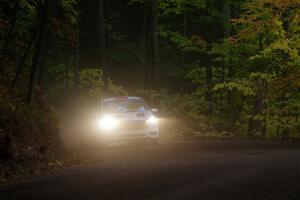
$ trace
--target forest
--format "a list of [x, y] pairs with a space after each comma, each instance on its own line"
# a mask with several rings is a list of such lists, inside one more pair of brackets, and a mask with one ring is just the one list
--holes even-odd
[[[68, 111], [87, 103], [98, 103], [102, 97], [129, 95], [141, 96], [159, 108], [162, 116], [179, 119], [173, 131], [180, 136], [199, 137], [214, 137], [288, 139], [297, 139], [300, 135], [300, 48], [300, 0], [123, 0], [0, 0], [0, 127], [1, 155], [9, 154], [15, 148], [24, 149], [24, 146], [37, 146], [38, 151], [45, 152], [59, 144], [59, 111]], [[65, 109], [70, 104], [75, 105], [69, 109]]]

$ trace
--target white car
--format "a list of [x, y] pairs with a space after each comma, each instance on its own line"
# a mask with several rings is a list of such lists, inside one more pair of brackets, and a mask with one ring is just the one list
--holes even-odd
[[100, 117], [97, 122], [98, 129], [102, 137], [106, 140], [140, 139], [144, 139], [149, 140], [158, 145], [159, 135], [158, 120], [153, 113], [158, 111], [155, 109], [151, 109], [145, 102], [142, 98], [138, 97], [128, 96], [123, 97], [115, 97], [103, 99], [101, 102], [101, 113]]

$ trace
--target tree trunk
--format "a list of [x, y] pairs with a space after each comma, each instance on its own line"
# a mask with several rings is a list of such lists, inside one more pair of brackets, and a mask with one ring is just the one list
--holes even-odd
[[206, 101], [207, 101], [209, 105], [208, 104], [207, 114], [210, 115], [212, 114], [212, 83], [213, 67], [212, 59], [210, 55], [208, 55], [208, 62], [206, 66], [206, 90], [207, 88], [206, 95]]
[[158, 89], [158, 88], [160, 84], [159, 64], [160, 60], [159, 55], [159, 47], [158, 28], [158, 1], [156, 0], [152, 0], [151, 13], [152, 19], [151, 21], [152, 35], [152, 75], [153, 79], [151, 80], [153, 85], [152, 89]]
[[111, 48], [112, 36], [112, 8], [111, 0], [108, 0], [107, 3], [106, 8], [107, 12], [106, 23], [106, 48], [109, 49]]
[[[240, 12], [240, 2], [232, 2], [233, 4], [232, 10], [230, 9], [230, 5], [227, 3], [226, 7], [224, 8], [225, 10], [229, 9], [229, 12], [227, 11], [228, 16], [236, 19], [239, 18]], [[229, 80], [233, 80], [235, 76], [235, 69], [233, 65], [231, 58], [229, 61], [228, 72], [228, 76]], [[230, 91], [228, 91], [227, 98], [227, 104], [229, 108], [232, 108], [234, 101], [234, 92]], [[238, 109], [235, 109], [235, 111], [232, 116], [231, 124], [234, 125], [236, 121], [236, 116], [238, 112]], [[229, 35], [231, 34], [229, 30]], [[225, 33], [228, 33], [226, 30]]]
[[100, 57], [100, 61], [101, 67], [103, 71], [104, 88], [104, 92], [107, 92], [107, 75], [106, 58], [106, 51], [105, 53], [106, 45], [105, 27], [104, 10], [104, 0], [99, 0], [99, 39]]
[[257, 116], [262, 114], [263, 108], [263, 95], [260, 91], [259, 94], [255, 96], [253, 111], [252, 109], [252, 114], [249, 120], [248, 129], [248, 134], [249, 136], [253, 136], [254, 134], [258, 134], [262, 133], [262, 122], [260, 119], [256, 119]]
[[[255, 134], [262, 134], [263, 130], [263, 127], [262, 120], [258, 119], [260, 120], [255, 119], [255, 117], [263, 114], [263, 104], [264, 96], [262, 91], [258, 91], [256, 97], [255, 95], [254, 105], [251, 117], [250, 116], [248, 127], [248, 135], [252, 136]], [[260, 51], [264, 50], [263, 49], [264, 44], [263, 43], [263, 39], [261, 34], [259, 34], [259, 39], [258, 43]]]
[[[186, 11], [183, 11], [183, 16], [182, 14], [183, 20], [182, 35], [183, 37], [187, 37], [187, 15]], [[181, 51], [180, 54], [180, 67], [183, 72], [185, 71], [185, 52]], [[180, 77], [180, 94], [183, 95], [185, 91], [185, 81], [184, 77]]]
[[47, 56], [47, 51], [48, 49], [46, 47], [48, 43], [49, 33], [50, 32], [47, 32], [45, 37], [45, 41], [41, 56], [41, 61], [39, 69], [38, 80], [37, 86], [40, 88], [42, 87], [42, 84], [44, 76], [46, 64]]
[[14, 78], [10, 87], [10, 90], [13, 90], [17, 83], [19, 77], [23, 70], [24, 66], [25, 63], [31, 48], [32, 44], [36, 38], [36, 37], [41, 25], [41, 23], [40, 21], [37, 25], [37, 26], [33, 32], [32, 32], [29, 40], [26, 47], [24, 54], [23, 54], [20, 62], [18, 66], [17, 67], [16, 72]]
[[[223, 3], [223, 8], [222, 10], [224, 18], [223, 23], [223, 31], [224, 38], [226, 38], [230, 37], [231, 33], [230, 26], [229, 28], [230, 22], [231, 13], [230, 2], [227, 0], [225, 0]], [[235, 122], [236, 109], [233, 105], [233, 93], [232, 91], [228, 91], [226, 95], [227, 95], [227, 107], [233, 112], [227, 112], [226, 116], [225, 117], [230, 124], [233, 125]], [[230, 58], [228, 65], [228, 78], [231, 80], [233, 77], [234, 73], [234, 69], [232, 65], [232, 61]], [[224, 58], [223, 60], [222, 71], [223, 76], [222, 79], [224, 83], [225, 76], [224, 78], [226, 69]], [[223, 103], [221, 106], [221, 110], [223, 111]]]
[[[213, 103], [212, 100], [212, 89], [213, 63], [213, 57], [209, 54], [207, 54], [206, 73], [206, 101], [208, 102], [207, 115], [211, 116], [213, 111], [212, 104]], [[216, 40], [216, 24], [214, 23], [212, 23], [210, 29], [211, 27], [210, 34], [211, 32], [209, 40], [211, 44]], [[215, 9], [215, 0], [210, 0], [212, 1], [207, 1], [207, 7], [213, 9]], [[210, 51], [211, 46], [206, 50], [209, 51]]]
[[265, 137], [267, 133], [267, 124], [268, 108], [267, 100], [268, 92], [268, 81], [265, 81], [264, 84], [264, 96], [263, 105], [264, 109], [263, 107], [264, 111], [264, 119], [263, 123], [264, 125], [262, 129], [262, 136]]
[[79, 31], [81, 30], [78, 30], [76, 42], [75, 58], [76, 62], [75, 60], [74, 76], [75, 89], [77, 90], [79, 89], [80, 79], [80, 35]]
[[224, 19], [223, 23], [224, 31], [224, 37], [226, 38], [230, 36], [230, 30], [229, 26], [230, 20], [230, 6], [228, 1], [224, 1], [223, 6], [223, 13]]
[[157, 0], [152, 0], [148, 1], [145, 1], [145, 9], [144, 14], [145, 16], [144, 21], [145, 25], [143, 29], [143, 31], [145, 35], [145, 67], [146, 65], [145, 74], [145, 88], [150, 89], [156, 89], [159, 87], [160, 83], [160, 78], [159, 61], [160, 63], [159, 54], [159, 49], [158, 26], [158, 4]]
[[[224, 98], [223, 91], [220, 91], [220, 117], [219, 115], [220, 119], [220, 129], [221, 133], [223, 130], [223, 125], [222, 127], [223, 121], [222, 123], [224, 116], [224, 104], [223, 106]], [[225, 60], [223, 56], [222, 58], [222, 70], [221, 79], [221, 83], [224, 83], [225, 81]]]
[[146, 65], [145, 74], [145, 88], [148, 89], [152, 89], [153, 78], [152, 69], [152, 63], [153, 57], [152, 44], [153, 46], [152, 39], [152, 22], [151, 24], [152, 16], [151, 7], [152, 5], [150, 1], [145, 1], [145, 8], [146, 22], [146, 26], [145, 34], [146, 32], [145, 39], [145, 54], [146, 62], [145, 67]]
[[147, 45], [146, 47], [147, 41], [147, 27], [148, 9], [146, 1], [143, 6], [144, 7], [143, 18], [141, 35], [140, 42], [141, 56], [140, 75], [140, 88], [145, 89], [146, 89], [148, 73], [147, 75]]
[[[75, 91], [78, 92], [80, 81], [80, 31], [81, 23], [80, 16], [81, 18], [80, 12], [80, 8], [78, 8], [79, 11], [77, 17], [77, 27], [76, 40], [75, 57], [74, 80]], [[82, 2], [79, 2], [79, 6], [80, 4]]]
[[[282, 18], [284, 30], [287, 32], [287, 35], [290, 34], [290, 27], [291, 21], [290, 17], [293, 10], [294, 9], [290, 8], [283, 14]], [[289, 139], [291, 135], [291, 128], [284, 126], [284, 123], [283, 125], [281, 137], [281, 139]], [[286, 63], [291, 59], [289, 53], [282, 51], [282, 60], [285, 65], [287, 65]], [[282, 102], [285, 102], [287, 97], [286, 96], [284, 93], [282, 96]], [[287, 69], [283, 71], [282, 74], [285, 75], [288, 73], [288, 69]], [[281, 114], [284, 115], [281, 117], [286, 117], [285, 114]], [[283, 108], [282, 106], [281, 111]]]
[[41, 58], [43, 47], [45, 32], [46, 30], [48, 9], [49, 5], [49, 0], [46, 0], [40, 7], [39, 12], [41, 13], [37, 14], [41, 17], [41, 25], [40, 29], [36, 38], [36, 42], [35, 49], [33, 56], [29, 82], [27, 96], [27, 101], [30, 105], [33, 103], [37, 84], [37, 75], [38, 69], [41, 65]]

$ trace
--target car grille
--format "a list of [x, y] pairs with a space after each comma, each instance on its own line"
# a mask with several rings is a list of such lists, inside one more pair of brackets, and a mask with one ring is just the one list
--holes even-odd
[[148, 126], [146, 126], [146, 122], [143, 120], [137, 120], [135, 121], [123, 121], [121, 124], [120, 129], [123, 130], [131, 130], [144, 129]]

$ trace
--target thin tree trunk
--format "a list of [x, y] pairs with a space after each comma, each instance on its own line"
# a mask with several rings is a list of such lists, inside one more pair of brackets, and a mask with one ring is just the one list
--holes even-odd
[[[183, 11], [183, 16], [182, 14], [183, 19], [183, 23], [182, 32], [183, 37], [186, 37], [187, 35], [187, 20], [188, 20], [186, 11]], [[182, 71], [185, 71], [185, 54], [182, 50], [180, 53], [181, 54], [180, 57], [180, 66]], [[183, 95], [185, 91], [185, 81], [184, 77], [180, 77], [180, 94]]]
[[37, 36], [37, 34], [41, 26], [41, 22], [39, 22], [36, 27], [35, 29], [31, 34], [30, 38], [28, 42], [24, 53], [18, 66], [17, 67], [16, 72], [14, 78], [10, 87], [10, 90], [13, 90], [17, 83], [19, 77], [22, 72], [27, 58], [30, 51], [32, 45]]
[[[220, 95], [220, 130], [222, 133], [223, 129], [222, 125], [223, 121], [222, 123], [224, 116], [223, 100], [224, 101], [223, 93], [221, 90]], [[221, 79], [221, 83], [224, 83], [225, 79], [225, 60], [223, 56], [222, 58], [222, 70]]]
[[151, 6], [150, 1], [145, 1], [145, 5], [146, 23], [146, 34], [145, 38], [146, 62], [145, 67], [146, 65], [145, 75], [145, 79], [146, 79], [145, 83], [146, 89], [152, 89], [152, 79], [153, 81], [152, 74], [152, 59], [153, 61], [152, 54], [152, 39], [151, 31], [152, 33], [151, 20], [152, 16], [151, 15], [151, 9], [150, 11]]
[[[282, 18], [284, 30], [289, 34], [290, 34], [290, 27], [291, 21], [290, 17], [293, 9], [291, 8], [290, 8], [286, 11], [287, 12], [283, 14]], [[282, 127], [282, 138], [280, 139], [289, 139], [291, 134], [291, 128], [288, 127], [283, 124]], [[282, 60], [285, 65], [291, 59], [289, 54], [283, 51], [282, 52]], [[285, 102], [287, 97], [286, 98], [285, 92], [282, 96], [282, 102]], [[285, 75], [288, 73], [288, 69], [284, 70], [283, 70], [282, 74]], [[287, 117], [283, 115], [282, 117]], [[282, 108], [281, 111], [283, 108], [282, 106]]]
[[[227, 38], [231, 35], [231, 31], [229, 26], [230, 24], [231, 10], [230, 6], [229, 1], [225, 0], [223, 3], [223, 10], [222, 10], [224, 18], [223, 23], [224, 38]], [[227, 112], [227, 113], [225, 117], [229, 123], [231, 123], [233, 126], [235, 119], [236, 109], [233, 105], [233, 93], [232, 91], [228, 91], [227, 94], [227, 107], [231, 109], [228, 109], [234, 111], [232, 112]], [[231, 79], [233, 78], [233, 73], [232, 60], [230, 59], [228, 67], [228, 78]], [[225, 78], [225, 74], [226, 68], [224, 59], [223, 57], [222, 74], [222, 82], [224, 82]], [[221, 107], [221, 108], [222, 113], [224, 109], [223, 106], [223, 102], [222, 100]], [[223, 113], [222, 115], [222, 119], [224, 117]]]
[[248, 131], [249, 136], [254, 136], [252, 135], [256, 134], [262, 133], [262, 122], [260, 119], [256, 119], [256, 117], [262, 114], [263, 108], [263, 95], [260, 91], [259, 94], [256, 95], [254, 102], [254, 106], [252, 112], [252, 114], [249, 120]]
[[[212, 104], [212, 85], [213, 67], [213, 58], [212, 56], [208, 54], [207, 56], [206, 71], [206, 100], [208, 103], [207, 113], [210, 117], [211, 116], [213, 111]], [[210, 42], [213, 43], [216, 39], [216, 32], [215, 34], [216, 28], [216, 24], [212, 23], [211, 26]], [[215, 7], [215, 0], [210, 0], [212, 1], [207, 1], [207, 4], [208, 8], [214, 9]], [[209, 51], [211, 49], [208, 49], [208, 50]], [[210, 48], [212, 47], [208, 47]]]
[[144, 30], [142, 31], [145, 31], [145, 57], [146, 62], [145, 67], [146, 65], [145, 76], [145, 85], [147, 89], [157, 89], [159, 85], [160, 78], [159, 69], [159, 61], [160, 63], [159, 54], [158, 29], [158, 23], [157, 25], [158, 15], [158, 4], [157, 0], [152, 0], [150, 1], [145, 1], [145, 10], [144, 15], [145, 13], [145, 17], [144, 21], [146, 25]]
[[47, 33], [45, 37], [45, 41], [44, 45], [45, 44], [42, 51], [41, 60], [39, 69], [38, 80], [37, 86], [40, 88], [42, 88], [42, 86], [45, 70], [46, 63], [47, 57], [47, 50], [46, 46], [48, 42], [49, 33]]
[[37, 37], [35, 51], [33, 56], [31, 69], [29, 82], [27, 96], [27, 102], [31, 105], [33, 102], [35, 94], [35, 92], [37, 84], [37, 75], [38, 69], [41, 65], [41, 58], [43, 47], [46, 28], [47, 22], [48, 8], [49, 4], [49, 0], [46, 0], [41, 7], [40, 13], [41, 19], [41, 26]]
[[269, 82], [265, 81], [264, 86], [264, 100], [263, 104], [264, 108], [263, 107], [264, 111], [264, 125], [262, 129], [262, 136], [265, 137], [267, 133], [267, 124], [268, 108], [267, 100], [268, 92], [268, 83]]
[[106, 48], [109, 49], [110, 49], [112, 44], [111, 45], [112, 39], [112, 13], [113, 15], [112, 11], [112, 7], [111, 0], [108, 0], [107, 2], [107, 6], [105, 7], [107, 7], [106, 11], [107, 9], [106, 26]]
[[[76, 41], [75, 60], [74, 77], [74, 84], [76, 92], [78, 92], [80, 81], [80, 31], [81, 23], [80, 16], [81, 18], [80, 11], [79, 12], [77, 16], [77, 26]], [[80, 3], [79, 4], [80, 6]]]
[[[258, 119], [255, 119], [255, 117], [261, 115], [263, 111], [263, 100], [264, 98], [263, 91], [259, 91], [256, 93], [258, 93], [255, 97], [254, 104], [251, 117], [250, 117], [248, 125], [248, 133], [251, 137], [252, 136], [259, 133], [262, 134], [262, 128], [263, 128], [262, 124], [262, 120]], [[263, 35], [259, 34], [259, 42], [258, 44], [261, 52], [263, 49], [263, 41], [262, 36]]]
[[143, 18], [141, 36], [140, 41], [141, 57], [140, 74], [140, 87], [143, 89], [145, 89], [147, 80], [147, 67], [146, 69], [147, 63], [147, 52], [146, 48], [147, 38], [147, 14], [148, 12], [147, 5], [145, 2], [143, 6], [144, 7]]
[[208, 55], [208, 64], [206, 66], [206, 90], [207, 88], [206, 95], [206, 101], [207, 101], [209, 105], [207, 110], [207, 114], [210, 115], [212, 114], [212, 83], [213, 67], [212, 59], [210, 55]]
[[78, 30], [77, 37], [76, 45], [75, 58], [76, 62], [75, 60], [74, 76], [75, 89], [78, 90], [80, 82], [80, 35], [79, 31], [81, 30]]
[[[51, 41], [53, 41], [53, 35], [49, 30], [47, 25], [46, 24], [45, 31], [45, 35], [43, 40], [42, 49], [41, 59], [40, 66], [38, 72], [38, 81], [37, 86], [38, 88], [42, 88], [44, 79], [46, 75], [47, 62], [48, 58], [48, 54], [49, 50], [53, 44]], [[51, 16], [50, 15], [54, 16], [56, 14], [56, 6], [51, 0], [48, 4], [47, 13], [48, 13], [46, 17], [45, 23], [47, 24], [48, 20]]]
[[[234, 2], [230, 2], [233, 3], [232, 10], [230, 9], [230, 5], [227, 4], [226, 6], [229, 6], [224, 10], [229, 9], [229, 12], [227, 12], [228, 16], [236, 19], [239, 18], [240, 12], [240, 2], [236, 1]], [[233, 80], [235, 76], [235, 69], [233, 65], [232, 59], [229, 60], [228, 72], [228, 76], [229, 80]], [[227, 98], [227, 104], [229, 109], [233, 108], [234, 98], [234, 92], [232, 91], [228, 91]], [[235, 108], [234, 112], [232, 114], [231, 125], [233, 126], [236, 122], [236, 115], [239, 113], [238, 108]], [[231, 30], [230, 29], [229, 34], [231, 34]], [[226, 33], [228, 33], [227, 30]], [[229, 116], [231, 115], [229, 114], [228, 114]]]
[[105, 27], [104, 10], [104, 0], [99, 0], [99, 39], [100, 57], [100, 61], [101, 67], [103, 71], [104, 87], [104, 91], [106, 94], [107, 90], [107, 83], [108, 85], [107, 74], [106, 57], [106, 51], [105, 53], [106, 45]]
[[[230, 14], [230, 8], [229, 3], [228, 1], [224, 1], [223, 4], [223, 14], [224, 18], [223, 23], [224, 34], [224, 38], [226, 38], [230, 36], [230, 30], [228, 26], [229, 26]], [[222, 123], [224, 116], [224, 102], [223, 104], [224, 100], [223, 93], [221, 90], [220, 95], [220, 128], [222, 132]], [[222, 59], [222, 68], [221, 83], [224, 83], [225, 79], [225, 70], [226, 72], [225, 60], [223, 56]], [[230, 93], [229, 95], [231, 95]], [[233, 114], [234, 116], [234, 113]]]
[[160, 80], [159, 65], [160, 61], [159, 54], [159, 47], [158, 28], [158, 1], [156, 0], [152, 0], [152, 24], [151, 22], [152, 28], [152, 65], [153, 81], [152, 79], [153, 85], [153, 89], [158, 89], [158, 88], [160, 84]]
[[223, 13], [224, 19], [223, 23], [224, 31], [224, 37], [226, 38], [230, 36], [230, 30], [229, 26], [230, 16], [230, 6], [228, 1], [224, 1], [223, 6]]

